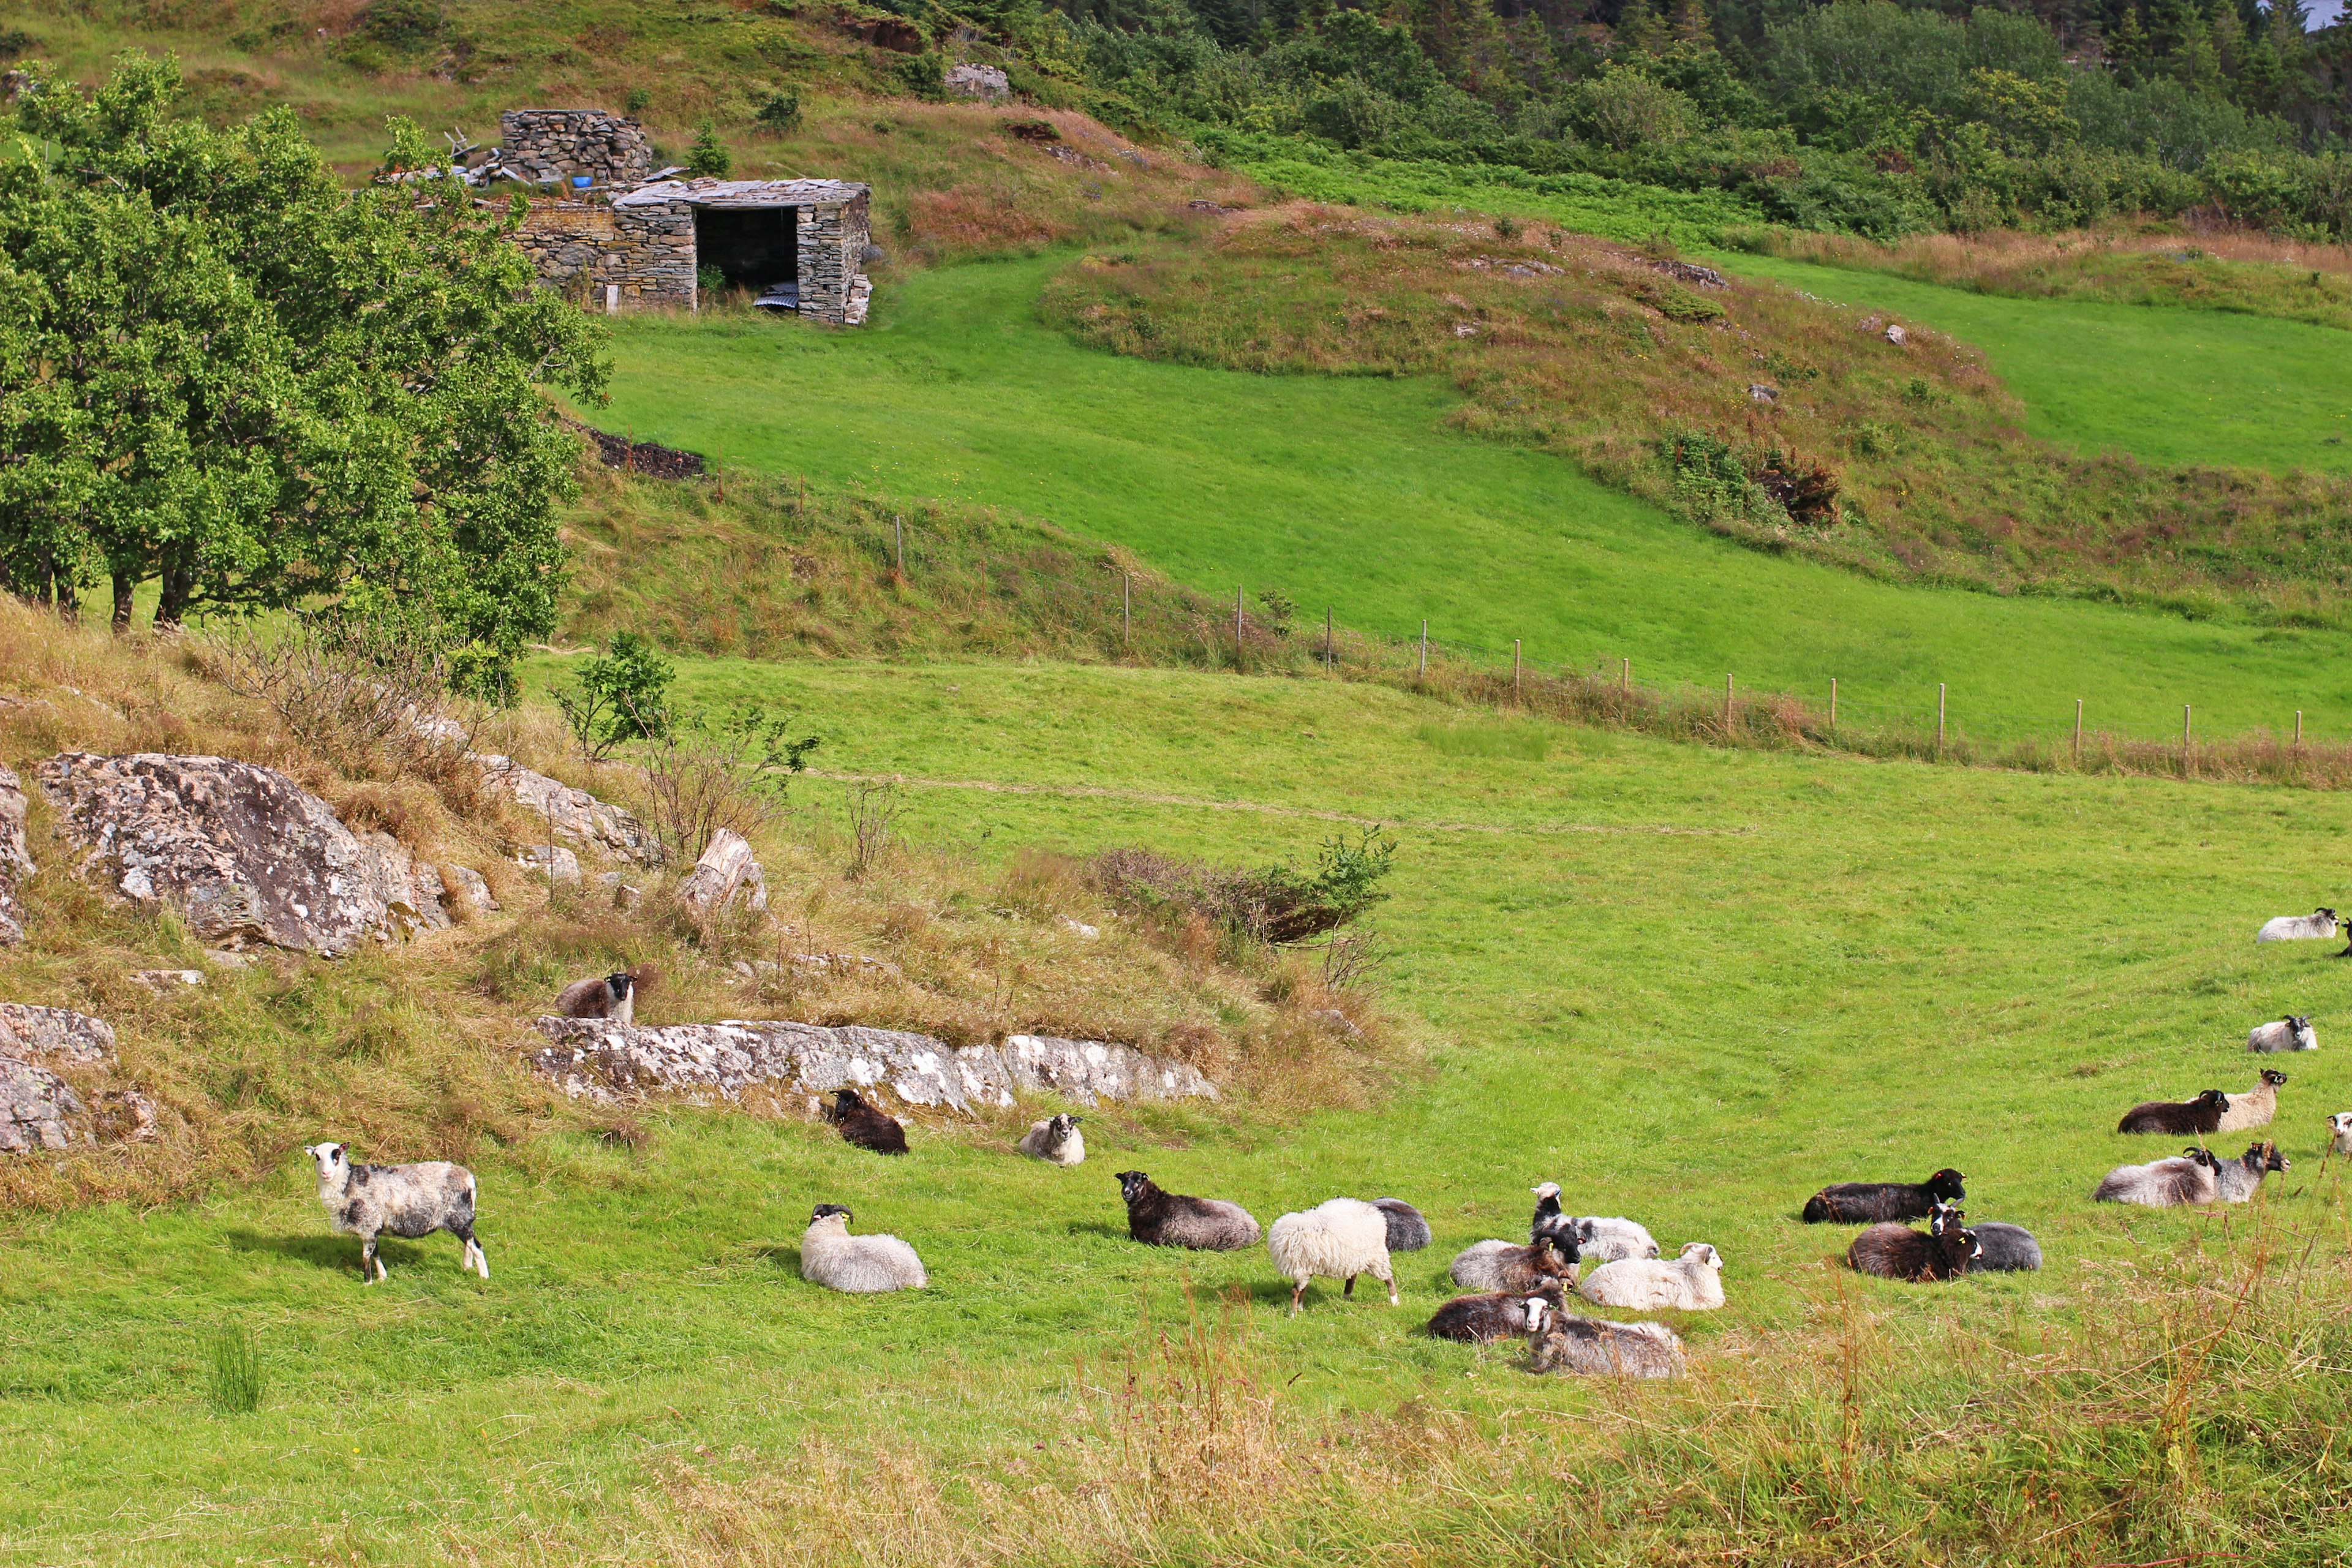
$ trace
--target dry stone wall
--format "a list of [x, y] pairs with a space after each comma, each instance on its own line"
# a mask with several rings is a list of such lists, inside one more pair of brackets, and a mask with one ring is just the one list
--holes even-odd
[[862, 268], [870, 237], [870, 189], [864, 184], [828, 181], [722, 182], [667, 181], [618, 195], [609, 205], [580, 201], [535, 201], [517, 237], [547, 283], [580, 296], [591, 310], [667, 305], [693, 309], [698, 304], [695, 216], [698, 207], [795, 211], [797, 265], [802, 315], [840, 325], [863, 323], [872, 288]]
[[643, 183], [653, 171], [652, 148], [636, 121], [593, 110], [524, 110], [507, 111], [500, 116], [500, 161], [504, 167], [514, 169], [533, 180], [559, 180], [568, 185], [573, 176], [588, 175], [598, 187], [626, 188]]

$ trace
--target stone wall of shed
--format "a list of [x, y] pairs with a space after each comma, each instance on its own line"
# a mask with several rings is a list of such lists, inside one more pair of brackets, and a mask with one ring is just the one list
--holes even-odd
[[535, 180], [556, 179], [568, 183], [572, 176], [588, 174], [598, 187], [628, 187], [643, 183], [653, 170], [652, 148], [637, 121], [593, 110], [528, 110], [507, 111], [500, 116], [501, 153], [504, 163]]
[[798, 233], [798, 263], [801, 314], [838, 324], [853, 324], [863, 318], [862, 253], [870, 241], [869, 197], [863, 195], [845, 204], [801, 208]]
[[603, 309], [606, 284], [619, 288], [618, 300], [625, 305], [658, 304], [692, 306], [696, 303], [695, 238], [692, 209], [684, 202], [622, 208], [581, 202], [533, 202], [516, 239], [534, 263], [542, 280], [564, 292], [578, 295], [590, 309]]

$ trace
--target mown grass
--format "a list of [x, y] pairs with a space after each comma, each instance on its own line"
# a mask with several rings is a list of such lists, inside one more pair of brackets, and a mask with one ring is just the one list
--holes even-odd
[[[2352, 803], [2209, 785], [2025, 776], [1704, 749], [1535, 723], [1542, 746], [1453, 734], [1459, 714], [1392, 689], [1157, 670], [695, 662], [679, 696], [710, 705], [751, 696], [811, 716], [826, 736], [821, 772], [906, 776], [911, 845], [1011, 867], [1023, 854], [1136, 843], [1243, 864], [1307, 854], [1340, 816], [1385, 821], [1402, 845], [1383, 980], [1389, 1005], [1429, 1032], [1428, 1067], [1362, 1110], [1101, 1116], [1087, 1166], [1063, 1173], [1011, 1156], [1008, 1128], [919, 1125], [914, 1156], [882, 1163], [801, 1121], [649, 1107], [626, 1140], [562, 1130], [478, 1157], [491, 1282], [459, 1276], [447, 1238], [388, 1246], [392, 1282], [362, 1289], [290, 1154], [259, 1184], [217, 1186], [201, 1202], [11, 1217], [0, 1243], [0, 1429], [17, 1462], [0, 1484], [0, 1556], [163, 1563], [256, 1555], [510, 1562], [1276, 1561], [1396, 1541], [1432, 1563], [1488, 1561], [1506, 1538], [1569, 1562], [1780, 1561], [2090, 1562], [2216, 1549], [2289, 1561], [2327, 1549], [2347, 1463], [2322, 1438], [2342, 1405], [2343, 1205], [2318, 1167], [2324, 1117], [2352, 1087], [2329, 1051], [2294, 1059], [2277, 1135], [2297, 1168], [2227, 1218], [2093, 1209], [2085, 1194], [2108, 1164], [2161, 1152], [2107, 1131], [2125, 1104], [2252, 1078], [2243, 1029], [2288, 1007], [2329, 1018], [2352, 982], [2319, 944], [2253, 946], [2261, 917], [2320, 902]], [[1642, 1217], [1668, 1244], [1708, 1238], [1729, 1258], [1730, 1310], [1685, 1325], [1700, 1368], [1687, 1390], [1624, 1392], [1528, 1379], [1512, 1362], [1414, 1336], [1454, 1247], [1523, 1223], [1530, 1182], [1567, 1181], [1578, 1207]], [[1294, 1321], [1261, 1254], [1171, 1258], [1128, 1243], [1108, 1173], [1129, 1166], [1274, 1214], [1346, 1190], [1421, 1202], [1440, 1240], [1404, 1267], [1405, 1311], [1319, 1289]], [[1832, 1177], [1919, 1174], [1949, 1161], [1969, 1172], [1971, 1215], [2034, 1227], [2051, 1268], [1929, 1290], [1854, 1279], [1822, 1267], [1847, 1237], [1795, 1222], [1802, 1194]], [[918, 1242], [936, 1287], [884, 1301], [824, 1296], [794, 1279], [793, 1240], [821, 1199]], [[224, 1320], [249, 1326], [269, 1384], [255, 1414], [208, 1414], [211, 1335]], [[1153, 1324], [1182, 1325], [1189, 1283], [1209, 1348], [1159, 1371]], [[790, 838], [820, 854], [838, 785], [803, 783]], [[437, 995], [457, 975], [422, 963], [374, 984]], [[806, 883], [774, 879], [791, 922]]]

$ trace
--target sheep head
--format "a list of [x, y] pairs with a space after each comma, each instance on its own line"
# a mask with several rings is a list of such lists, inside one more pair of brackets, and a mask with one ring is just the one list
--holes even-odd
[[1685, 1245], [1679, 1255], [1680, 1260], [1720, 1272], [1724, 1265], [1719, 1254], [1710, 1244], [1694, 1242]]
[[1147, 1174], [1139, 1171], [1128, 1171], [1116, 1173], [1116, 1178], [1120, 1185], [1123, 1201], [1131, 1206], [1142, 1198], [1144, 1194], [1152, 1189], [1153, 1184]]
[[2248, 1171], [2260, 1174], [2284, 1172], [2291, 1168], [2291, 1162], [2278, 1149], [2274, 1142], [2265, 1142], [2250, 1146], [2241, 1162]]
[[2275, 1069], [2263, 1069], [2261, 1074], [2261, 1080], [2273, 1088], [2283, 1087], [2287, 1082], [2287, 1075]]
[[337, 1142], [322, 1142], [303, 1148], [303, 1152], [313, 1158], [321, 1187], [341, 1186], [349, 1177], [348, 1145]]
[[1966, 1197], [1961, 1173], [1955, 1169], [1944, 1168], [1935, 1173], [1925, 1184], [1933, 1197], [1947, 1202], [1958, 1202]]

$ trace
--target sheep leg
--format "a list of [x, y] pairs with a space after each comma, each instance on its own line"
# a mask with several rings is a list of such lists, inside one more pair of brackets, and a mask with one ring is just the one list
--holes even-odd
[[1301, 1280], [1295, 1283], [1292, 1301], [1288, 1315], [1296, 1316], [1301, 1311], [1304, 1290], [1307, 1287], [1307, 1281]]
[[1383, 1278], [1383, 1281], [1388, 1286], [1389, 1295], [1389, 1304], [1393, 1308], [1401, 1304], [1396, 1284], [1392, 1273]]
[[453, 1233], [463, 1242], [463, 1252], [461, 1259], [461, 1269], [477, 1270], [484, 1280], [488, 1278], [486, 1257], [469, 1225], [461, 1229], [453, 1228]]
[[387, 1276], [378, 1255], [377, 1237], [373, 1234], [362, 1237], [362, 1283], [372, 1284]]
[[1352, 1299], [1353, 1286], [1357, 1278], [1354, 1274], [1346, 1277], [1343, 1286], [1343, 1298]]

